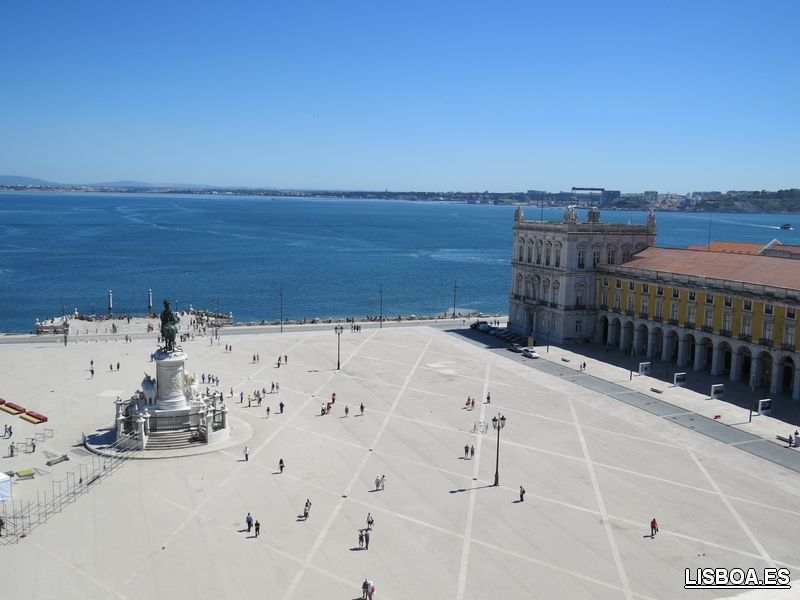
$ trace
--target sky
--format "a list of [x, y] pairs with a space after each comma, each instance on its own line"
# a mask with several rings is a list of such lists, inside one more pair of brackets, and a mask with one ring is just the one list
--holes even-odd
[[135, 180], [147, 182], [314, 189], [464, 191], [568, 190], [571, 186], [681, 193], [708, 190], [800, 188], [800, 35], [800, 1], [789, 1], [549, 2], [288, 1], [45, 1], [0, 3], [0, 174], [28, 176], [65, 183]]

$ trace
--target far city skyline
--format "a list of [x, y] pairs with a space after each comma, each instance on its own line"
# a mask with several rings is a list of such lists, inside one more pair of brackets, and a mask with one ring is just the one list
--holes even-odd
[[34, 5], [11, 3], [0, 7], [4, 22], [31, 25], [10, 27], [0, 40], [5, 84], [0, 106], [0, 173], [69, 184], [132, 180], [143, 182], [296, 189], [476, 191], [568, 190], [573, 186], [596, 186], [626, 192], [682, 193], [712, 190], [774, 190], [798, 187], [800, 122], [796, 109], [800, 80], [796, 64], [800, 43], [793, 29], [800, 16], [800, 4], [784, 0], [763, 4], [712, 1], [648, 5], [636, 2], [535, 4], [514, 1], [490, 9], [483, 3], [373, 5], [314, 2], [221, 7], [215, 3], [87, 3], [68, 5], [50, 0]]

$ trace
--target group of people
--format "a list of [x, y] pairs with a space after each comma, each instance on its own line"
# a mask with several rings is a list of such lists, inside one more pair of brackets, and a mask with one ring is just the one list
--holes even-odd
[[375, 481], [375, 490], [384, 490], [385, 488], [385, 482], [386, 478], [385, 475], [379, 475], [381, 476], [376, 476]]
[[470, 459], [474, 457], [475, 451], [474, 445], [465, 444], [464, 449], [464, 459]]
[[475, 399], [468, 396], [466, 402], [465, 408], [468, 410], [473, 410], [475, 405]]
[[219, 377], [215, 376], [216, 375], [201, 373], [201, 382], [206, 383], [213, 384], [219, 386]]

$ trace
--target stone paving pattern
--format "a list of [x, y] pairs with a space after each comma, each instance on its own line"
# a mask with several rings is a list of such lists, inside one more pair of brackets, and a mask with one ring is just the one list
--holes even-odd
[[[329, 326], [275, 331], [223, 329], [219, 346], [202, 337], [184, 344], [190, 370], [219, 375], [221, 390], [236, 392], [229, 401], [234, 444], [210, 454], [130, 462], [15, 545], [0, 546], [4, 598], [190, 599], [262, 596], [275, 599], [360, 598], [360, 581], [373, 579], [380, 599], [435, 598], [622, 598], [727, 597], [735, 591], [683, 591], [684, 568], [785, 566], [800, 577], [800, 474], [742, 449], [745, 444], [765, 444], [776, 453], [797, 453], [770, 441], [787, 426], [762, 416], [728, 431], [750, 434], [755, 441], [719, 440], [672, 421], [721, 411], [729, 422], [742, 416], [689, 390], [668, 390], [653, 401], [679, 405], [678, 414], [638, 408], [654, 380], [622, 377], [618, 368], [591, 359], [586, 375], [575, 370], [579, 353], [553, 348], [539, 361], [526, 360], [501, 348], [489, 349], [481, 338], [432, 325], [345, 330], [341, 338], [342, 369], [336, 372], [336, 337]], [[15, 499], [32, 499], [92, 455], [76, 445], [82, 435], [111, 426], [116, 395], [128, 396], [155, 366], [149, 362], [155, 336], [137, 332], [130, 344], [118, 339], [143, 324], [136, 322], [116, 336], [85, 336], [67, 346], [45, 337], [0, 344], [1, 397], [46, 414], [55, 433], [31, 454], [0, 458], [0, 470], [42, 469], [35, 479], [14, 483]], [[489, 422], [487, 434], [472, 433], [478, 420], [487, 422], [500, 411], [508, 418], [500, 439], [500, 487], [493, 487], [497, 437]], [[274, 380], [281, 388], [259, 408], [237, 403], [238, 393], [269, 386]], [[0, 424], [12, 423], [18, 440], [42, 428], [0, 412]], [[357, 535], [369, 512], [376, 519], [369, 550], [358, 550]], [[258, 539], [243, 531], [247, 511], [262, 523]], [[45, 453], [70, 455], [70, 461], [46, 468]], [[320, 416], [320, 405], [337, 395], [331, 415]], [[376, 475], [386, 474], [386, 490], [374, 491]], [[659, 520], [660, 534], [650, 539], [650, 518]], [[632, 391], [636, 400], [621, 400], [618, 385]], [[313, 502], [309, 520], [301, 519], [305, 499]], [[464, 444], [475, 445], [475, 458], [464, 460]], [[468, 395], [477, 398], [474, 412], [463, 408]], [[289, 356], [288, 365], [275, 366], [278, 354]], [[528, 491], [523, 503], [517, 502], [520, 484]], [[89, 359], [95, 360], [95, 378], [88, 376]], [[286, 472], [277, 475], [278, 459], [286, 461]], [[110, 372], [107, 364], [120, 361], [122, 370]], [[252, 451], [248, 462], [241, 455], [245, 443]], [[276, 411], [280, 399], [287, 405], [283, 416]], [[798, 597], [791, 590], [775, 598]]]

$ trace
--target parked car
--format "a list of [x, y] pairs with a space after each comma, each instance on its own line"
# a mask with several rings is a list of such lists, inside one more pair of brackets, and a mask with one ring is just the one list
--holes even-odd
[[489, 331], [490, 327], [488, 323], [486, 321], [478, 326], [478, 330], [484, 332], [485, 332]]
[[520, 344], [516, 343], [512, 343], [509, 347], [509, 349], [513, 352], [517, 353], [521, 353], [523, 351], [523, 347]]
[[535, 350], [535, 349], [528, 347], [526, 347], [522, 349], [522, 355], [528, 358], [535, 359], [541, 358], [540, 357], [540, 356]]

